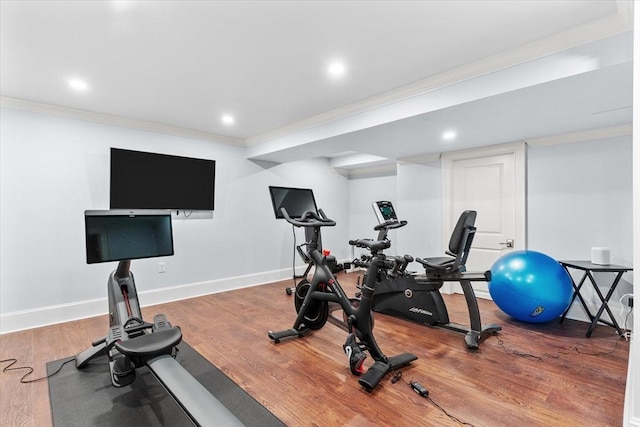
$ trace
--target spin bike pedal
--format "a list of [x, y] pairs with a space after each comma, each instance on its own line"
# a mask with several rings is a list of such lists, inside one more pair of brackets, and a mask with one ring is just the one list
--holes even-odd
[[355, 375], [360, 375], [364, 373], [363, 363], [367, 356], [360, 348], [356, 340], [356, 337], [354, 333], [350, 333], [347, 337], [345, 344], [343, 346], [344, 351], [347, 356], [351, 372]]

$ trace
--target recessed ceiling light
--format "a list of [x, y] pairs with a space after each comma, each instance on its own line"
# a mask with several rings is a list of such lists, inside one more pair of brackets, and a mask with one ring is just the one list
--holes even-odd
[[445, 140], [449, 141], [455, 139], [456, 135], [456, 132], [452, 131], [447, 131], [443, 133], [442, 138]]
[[68, 83], [71, 88], [78, 91], [83, 91], [88, 89], [88, 86], [86, 82], [82, 80], [74, 78], [68, 80]]
[[111, 3], [113, 9], [119, 12], [123, 12], [131, 7], [131, 1], [123, 0], [112, 0]]
[[328, 74], [333, 77], [339, 77], [343, 76], [346, 72], [346, 66], [343, 62], [339, 61], [335, 61], [335, 62], [330, 63], [327, 69]]
[[235, 121], [234, 117], [232, 115], [226, 114], [222, 116], [221, 119], [224, 124], [230, 125], [234, 123]]

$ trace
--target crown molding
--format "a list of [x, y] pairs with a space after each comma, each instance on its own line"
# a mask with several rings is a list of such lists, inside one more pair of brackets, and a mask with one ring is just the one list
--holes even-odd
[[569, 133], [561, 134], [538, 138], [528, 139], [526, 141], [527, 145], [534, 147], [546, 146], [563, 144], [567, 143], [582, 142], [594, 140], [599, 140], [632, 135], [632, 124], [626, 124], [624, 125], [614, 126]]
[[97, 113], [65, 107], [55, 105], [36, 102], [12, 97], [0, 96], [0, 107], [13, 109], [54, 116], [58, 117], [74, 119], [103, 124], [170, 135], [175, 136], [208, 141], [242, 147], [246, 146], [244, 140], [178, 127], [156, 123]]
[[398, 159], [398, 164], [426, 164], [438, 161], [442, 158], [442, 153], [432, 153], [428, 154], [414, 156], [406, 157]]
[[360, 179], [376, 177], [391, 176], [397, 175], [397, 164], [395, 161], [394, 163], [377, 166], [367, 167], [363, 167], [355, 169], [345, 169], [336, 167], [332, 168], [335, 172], [349, 179]]

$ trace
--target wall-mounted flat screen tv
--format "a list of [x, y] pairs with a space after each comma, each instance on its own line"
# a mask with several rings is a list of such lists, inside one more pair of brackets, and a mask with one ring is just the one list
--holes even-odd
[[142, 211], [118, 210], [111, 210], [107, 211], [85, 211], [86, 260], [88, 264], [116, 261], [166, 256], [174, 255], [171, 218], [170, 211], [156, 211], [152, 210]]
[[291, 218], [300, 218], [305, 211], [318, 212], [313, 192], [311, 189], [293, 188], [287, 187], [269, 186], [269, 190], [276, 219], [284, 219], [281, 209], [284, 207]]
[[215, 168], [215, 160], [203, 159], [111, 148], [110, 169], [110, 209], [151, 209], [214, 210]]

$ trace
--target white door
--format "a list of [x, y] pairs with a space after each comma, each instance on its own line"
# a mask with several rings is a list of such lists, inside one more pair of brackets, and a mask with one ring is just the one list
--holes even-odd
[[[498, 258], [509, 251], [526, 248], [525, 201], [525, 145], [518, 143], [453, 153], [444, 153], [443, 159], [443, 235], [446, 239], [446, 245], [461, 212], [468, 209], [478, 211], [475, 225], [477, 229], [466, 265], [468, 271], [484, 271], [489, 269]], [[473, 282], [477, 297], [490, 298], [487, 283]], [[451, 290], [460, 292], [459, 286], [452, 286]]]

